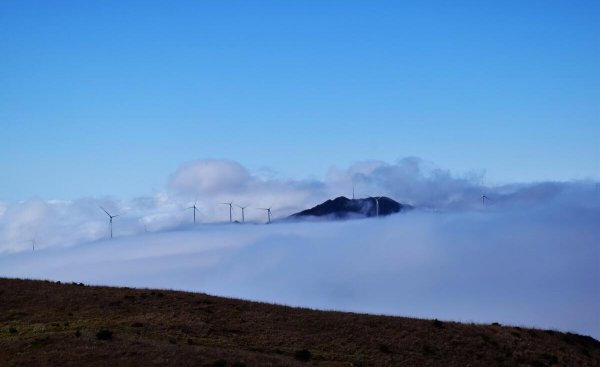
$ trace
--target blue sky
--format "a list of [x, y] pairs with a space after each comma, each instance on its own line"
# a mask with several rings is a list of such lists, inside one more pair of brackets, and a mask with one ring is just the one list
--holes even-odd
[[406, 156], [418, 156], [459, 173], [471, 170], [485, 170], [490, 183], [574, 179], [600, 177], [600, 3], [596, 1], [411, 2], [385, 1], [9, 1], [0, 2], [0, 200], [23, 200], [32, 196], [67, 199], [90, 195], [133, 196], [160, 190], [168, 177], [181, 163], [202, 158], [228, 158], [255, 170], [270, 168], [283, 177], [323, 176], [331, 165], [344, 167], [358, 160], [377, 159], [391, 162]]

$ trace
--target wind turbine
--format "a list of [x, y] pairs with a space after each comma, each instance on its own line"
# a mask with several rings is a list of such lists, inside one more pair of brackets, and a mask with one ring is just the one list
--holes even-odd
[[120, 216], [118, 215], [112, 215], [106, 210], [102, 207], [100, 206], [101, 209], [109, 216], [110, 230], [110, 237], [112, 240], [113, 236], [113, 229], [112, 225], [113, 221], [113, 218]]
[[271, 219], [271, 207], [267, 208], [257, 208], [261, 210], [267, 211], [268, 217], [268, 223], [270, 223]]
[[32, 243], [32, 251], [35, 251], [36, 242], [37, 234], [37, 230], [34, 234], [33, 238], [29, 241]]
[[244, 206], [245, 207], [237, 205], [236, 206], [240, 208], [242, 212], [242, 223], [245, 223], [245, 212], [244, 214], [245, 209], [249, 206], [248, 205]]
[[484, 194], [482, 194], [481, 197], [482, 202], [482, 206], [486, 205], [485, 204], [485, 200], [491, 201], [491, 199]]
[[485, 183], [485, 179], [483, 179], [481, 187], [482, 187], [482, 196], [481, 194], [480, 198], [482, 202], [482, 206], [485, 206], [485, 202], [486, 200], [491, 201], [491, 199], [485, 195], [485, 193], [484, 189], [486, 188]]
[[196, 211], [200, 211], [199, 210], [196, 205], [197, 203], [197, 201], [195, 201], [193, 206], [186, 208], [187, 209], [193, 209], [193, 216], [194, 224], [196, 224]]
[[379, 199], [382, 197], [370, 197], [370, 198], [375, 200], [376, 206], [376, 215], [378, 218], [379, 214]]
[[233, 202], [230, 202], [226, 203], [221, 203], [219, 204], [225, 205], [229, 205], [229, 212], [230, 222], [232, 222], [232, 208]]

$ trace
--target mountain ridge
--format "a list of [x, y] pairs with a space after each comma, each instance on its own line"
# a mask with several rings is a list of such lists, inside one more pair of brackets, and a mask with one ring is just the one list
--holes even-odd
[[350, 199], [343, 196], [336, 197], [338, 198], [328, 200], [311, 208], [292, 214], [288, 218], [298, 219], [306, 217], [330, 217], [334, 219], [366, 218], [380, 216], [386, 216], [404, 211], [413, 209], [414, 207], [408, 204], [402, 204], [386, 196], [355, 199]]

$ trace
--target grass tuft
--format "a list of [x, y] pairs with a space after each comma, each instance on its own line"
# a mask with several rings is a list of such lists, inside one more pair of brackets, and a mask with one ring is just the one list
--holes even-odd
[[294, 353], [294, 357], [296, 360], [305, 362], [309, 361], [312, 357], [312, 355], [310, 351], [306, 349], [302, 349], [304, 350], [299, 350]]
[[113, 332], [107, 329], [102, 329], [97, 332], [96, 336], [98, 340], [111, 340], [113, 336]]
[[384, 344], [379, 344], [379, 346], [378, 348], [380, 352], [385, 353], [387, 354], [392, 353], [388, 346]]

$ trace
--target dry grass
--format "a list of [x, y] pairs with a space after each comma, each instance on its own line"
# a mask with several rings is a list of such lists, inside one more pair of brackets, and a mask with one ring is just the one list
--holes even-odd
[[140, 365], [209, 366], [288, 366], [305, 365], [342, 366], [552, 366], [600, 366], [600, 343], [593, 338], [567, 333], [491, 325], [482, 325], [336, 312], [317, 311], [182, 292], [88, 286], [39, 281], [0, 279], [0, 366], [94, 366], [99, 365], [122, 366]]

